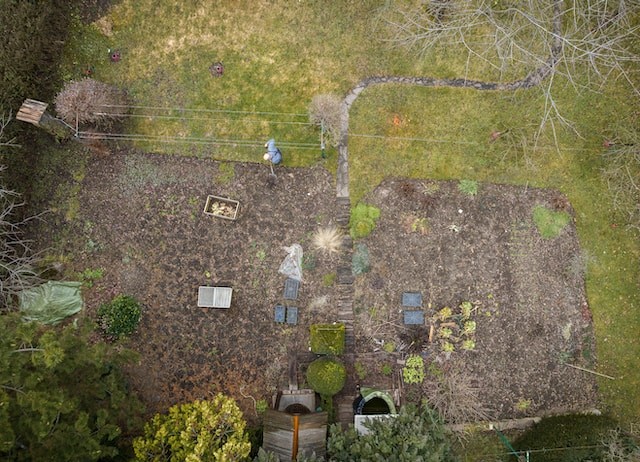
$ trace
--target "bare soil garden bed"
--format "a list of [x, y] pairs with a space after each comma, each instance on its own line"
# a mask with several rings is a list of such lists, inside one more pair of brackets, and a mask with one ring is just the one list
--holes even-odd
[[[448, 400], [462, 399], [472, 389], [484, 414], [494, 418], [509, 418], [594, 408], [597, 402], [595, 377], [565, 364], [593, 369], [595, 362], [591, 317], [585, 297], [583, 280], [584, 262], [573, 221], [554, 238], [542, 238], [532, 219], [533, 208], [539, 205], [574, 215], [570, 203], [557, 192], [526, 187], [481, 184], [475, 196], [460, 191], [458, 182], [436, 182], [387, 179], [363, 200], [381, 209], [380, 218], [372, 234], [359, 242], [367, 248], [371, 270], [356, 278], [354, 307], [357, 314], [355, 325], [358, 349], [368, 354], [371, 371], [381, 380], [378, 370], [410, 354], [422, 355], [427, 371], [423, 385], [409, 387], [404, 391], [432, 398], [434, 393], [459, 392]], [[419, 292], [423, 297], [424, 325], [405, 325], [402, 310], [416, 310], [402, 307], [402, 292]], [[465, 335], [460, 304], [471, 301], [472, 334]], [[453, 314], [443, 320], [442, 309], [450, 307]], [[464, 350], [464, 342], [472, 339], [471, 350]], [[389, 350], [395, 347], [394, 354], [384, 352], [385, 341]], [[448, 375], [458, 384], [445, 383]], [[446, 342], [456, 350], [447, 352]]]
[[[337, 320], [335, 275], [339, 257], [311, 250], [311, 235], [320, 226], [333, 225], [336, 214], [335, 181], [324, 168], [277, 168], [277, 184], [270, 186], [268, 165], [217, 162], [205, 159], [167, 157], [122, 150], [106, 155], [91, 155], [82, 181], [77, 216], [65, 224], [58, 214], [36, 229], [43, 246], [48, 243], [71, 257], [67, 272], [80, 273], [88, 269], [103, 269], [105, 274], [85, 290], [88, 316], [95, 316], [99, 304], [121, 293], [134, 296], [143, 303], [142, 323], [126, 345], [140, 353], [140, 361], [127, 369], [132, 385], [152, 412], [165, 411], [169, 406], [222, 391], [236, 398], [249, 419], [255, 418], [254, 399], [268, 399], [278, 386], [286, 385], [289, 351], [308, 352], [309, 325]], [[380, 208], [382, 214], [372, 235], [355, 243], [367, 245], [372, 269], [355, 280], [356, 371], [362, 384], [390, 388], [398, 385], [399, 360], [411, 351], [424, 355], [428, 371], [423, 388], [404, 388], [405, 399], [428, 392], [433, 373], [455, 369], [479, 389], [478, 397], [494, 417], [510, 417], [592, 407], [597, 402], [594, 377], [562, 363], [593, 367], [593, 340], [580, 269], [580, 251], [574, 226], [567, 226], [556, 239], [541, 239], [531, 220], [531, 208], [537, 204], [570, 208], [557, 193], [523, 187], [482, 185], [476, 197], [460, 193], [455, 182], [418, 182], [390, 178], [364, 200]], [[435, 343], [428, 343], [429, 320], [444, 306], [456, 307], [464, 300], [474, 303], [475, 345], [474, 351], [455, 350], [447, 360]], [[283, 300], [284, 276], [277, 271], [286, 254], [282, 247], [300, 242], [305, 252], [303, 278], [297, 301]], [[426, 325], [410, 328], [402, 324], [400, 300], [403, 291], [419, 291], [423, 296]], [[231, 307], [224, 310], [197, 308], [198, 286], [233, 287]], [[240, 203], [236, 221], [224, 220], [202, 213], [208, 195], [232, 198]], [[295, 305], [299, 310], [297, 325], [275, 323], [273, 310], [277, 304]], [[394, 342], [397, 351], [385, 354], [381, 342]]]

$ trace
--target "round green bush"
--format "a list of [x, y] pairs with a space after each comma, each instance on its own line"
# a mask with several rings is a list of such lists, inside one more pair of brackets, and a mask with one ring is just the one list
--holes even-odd
[[133, 333], [137, 328], [140, 321], [141, 313], [140, 304], [135, 298], [125, 295], [118, 295], [110, 303], [102, 304], [98, 311], [98, 317], [100, 326], [108, 336], [116, 338]]
[[346, 370], [343, 364], [334, 359], [323, 357], [312, 362], [307, 369], [307, 381], [313, 390], [323, 396], [332, 396], [338, 393], [344, 386], [346, 379]]

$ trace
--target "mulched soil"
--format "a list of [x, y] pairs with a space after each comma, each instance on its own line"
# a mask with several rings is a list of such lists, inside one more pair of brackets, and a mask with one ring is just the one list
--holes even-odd
[[[255, 419], [254, 399], [269, 399], [277, 387], [286, 387], [289, 352], [300, 352], [299, 382], [308, 359], [308, 334], [310, 324], [337, 320], [336, 286], [331, 284], [339, 257], [311, 249], [311, 236], [318, 227], [331, 225], [336, 215], [335, 180], [321, 165], [311, 168], [277, 168], [278, 182], [270, 187], [268, 166], [263, 164], [223, 163], [206, 159], [180, 158], [119, 150], [108, 155], [93, 153], [88, 163], [79, 198], [79, 210], [73, 223], [61, 224], [55, 217], [35, 230], [42, 245], [52, 244], [73, 255], [67, 274], [103, 267], [105, 275], [85, 291], [88, 316], [94, 317], [100, 304], [121, 293], [135, 296], [144, 304], [140, 329], [125, 344], [140, 354], [139, 362], [126, 369], [132, 385], [152, 412], [164, 412], [169, 406], [223, 391], [236, 399], [249, 419]], [[593, 367], [593, 338], [578, 260], [580, 251], [574, 225], [568, 226], [556, 239], [542, 240], [531, 221], [531, 208], [536, 204], [571, 206], [554, 192], [514, 186], [483, 185], [475, 198], [458, 192], [456, 183], [418, 182], [390, 178], [364, 200], [381, 208], [381, 217], [373, 233], [362, 241], [370, 254], [371, 270], [354, 281], [357, 347], [355, 369], [362, 384], [400, 390], [398, 362], [413, 350], [444, 371], [453, 364], [479, 388], [479, 398], [495, 418], [593, 407], [597, 401], [594, 377], [561, 364], [563, 360], [587, 367]], [[447, 305], [455, 307], [463, 300], [474, 301], [477, 326], [474, 352], [455, 351], [447, 360], [435, 342], [428, 343], [428, 325], [435, 310]], [[283, 301], [284, 276], [277, 271], [286, 254], [282, 247], [300, 242], [305, 252], [304, 278], [295, 304], [300, 310], [298, 326], [275, 324], [273, 306]], [[402, 291], [421, 291], [428, 323], [419, 331], [402, 326], [400, 299]], [[234, 288], [231, 309], [204, 309], [196, 307], [198, 286], [221, 285]], [[239, 218], [233, 222], [203, 214], [203, 207], [209, 193], [240, 201]], [[426, 218], [427, 232], [421, 235], [412, 224], [416, 218]], [[383, 353], [381, 341], [394, 342], [400, 351]], [[394, 369], [392, 374], [382, 372], [384, 364]], [[524, 411], [515, 407], [530, 400]], [[412, 389], [404, 387], [404, 400]]]
[[[461, 193], [456, 182], [435, 182], [388, 179], [363, 200], [381, 209], [381, 217], [373, 233], [362, 241], [368, 250], [371, 270], [356, 279], [354, 307], [357, 314], [355, 326], [359, 348], [368, 352], [381, 351], [382, 342], [391, 342], [403, 351], [392, 354], [377, 353], [379, 365], [388, 364], [410, 352], [422, 355], [435, 374], [428, 374], [422, 391], [429, 398], [429, 387], [439, 374], [452, 369], [475, 389], [479, 401], [493, 418], [507, 418], [593, 408], [597, 403], [595, 376], [566, 366], [566, 362], [586, 368], [594, 368], [594, 345], [590, 313], [585, 297], [583, 278], [584, 263], [573, 223], [565, 227], [555, 239], [542, 239], [532, 219], [532, 210], [537, 205], [564, 210], [573, 215], [569, 202], [557, 192], [516, 186], [482, 184], [476, 196]], [[463, 351], [459, 341], [454, 352], [445, 355], [438, 334], [437, 312], [447, 305], [455, 311], [462, 301], [471, 301], [475, 307], [472, 318], [476, 323], [474, 351]], [[403, 326], [401, 299], [403, 291], [422, 293], [426, 324], [419, 327]], [[451, 326], [455, 336], [463, 338], [457, 326]], [[429, 334], [432, 323], [434, 327], [430, 343]]]

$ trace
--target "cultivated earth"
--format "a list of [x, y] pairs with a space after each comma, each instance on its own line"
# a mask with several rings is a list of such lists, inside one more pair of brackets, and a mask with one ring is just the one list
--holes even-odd
[[[255, 417], [254, 400], [268, 399], [277, 388], [287, 384], [288, 359], [292, 350], [307, 358], [309, 324], [337, 320], [335, 273], [340, 257], [312, 249], [311, 236], [318, 227], [334, 224], [336, 208], [334, 177], [320, 165], [310, 168], [276, 168], [277, 182], [269, 185], [269, 166], [262, 164], [223, 163], [205, 159], [160, 156], [116, 148], [89, 155], [79, 186], [74, 213], [54, 211], [34, 231], [65, 263], [65, 273], [83, 279], [94, 270], [103, 269], [103, 276], [88, 281], [85, 295], [87, 316], [94, 317], [99, 305], [122, 293], [135, 296], [144, 305], [141, 326], [125, 344], [140, 354], [139, 362], [127, 369], [132, 385], [152, 412], [162, 412], [173, 404], [206, 397], [218, 390], [236, 398], [250, 420]], [[364, 201], [381, 209], [381, 216], [372, 235], [355, 243], [367, 246], [371, 270], [355, 279], [354, 288], [357, 380], [367, 385], [399, 389], [400, 362], [410, 352], [421, 353], [432, 372], [456, 369], [471, 380], [480, 400], [492, 417], [513, 417], [572, 409], [583, 410], [597, 405], [594, 376], [564, 364], [593, 368], [595, 359], [591, 322], [584, 295], [581, 254], [574, 226], [570, 223], [555, 239], [542, 239], [531, 219], [532, 207], [540, 204], [572, 212], [570, 205], [555, 192], [512, 186], [481, 185], [475, 197], [459, 192], [457, 183], [389, 179], [377, 187]], [[476, 326], [474, 350], [443, 353], [437, 339], [428, 340], [431, 320], [444, 305], [456, 308], [463, 300], [473, 302]], [[273, 306], [283, 302], [284, 275], [277, 272], [289, 245], [299, 242], [305, 251], [303, 278], [298, 298], [299, 324], [293, 327], [274, 323]], [[198, 286], [225, 285], [234, 289], [231, 309], [205, 309], [196, 307]], [[421, 292], [427, 323], [417, 328], [403, 327], [400, 302], [403, 291]], [[209, 193], [241, 202], [236, 222], [205, 215], [202, 210]], [[383, 352], [383, 342], [395, 344], [395, 352]], [[303, 380], [304, 360], [300, 362], [299, 381]]]

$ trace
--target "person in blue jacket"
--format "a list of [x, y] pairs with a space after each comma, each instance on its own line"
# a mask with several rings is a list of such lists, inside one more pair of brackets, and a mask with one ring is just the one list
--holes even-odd
[[282, 162], [282, 154], [280, 150], [276, 147], [274, 139], [271, 139], [264, 145], [267, 150], [263, 157], [266, 160], [270, 161], [272, 164], [277, 165]]

